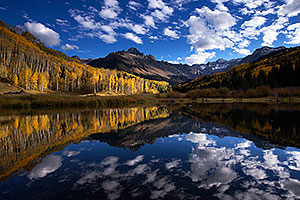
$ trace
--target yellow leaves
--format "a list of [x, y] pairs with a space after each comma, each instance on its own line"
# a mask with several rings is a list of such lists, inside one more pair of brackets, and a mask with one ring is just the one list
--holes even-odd
[[43, 92], [47, 89], [48, 85], [48, 74], [45, 72], [43, 72], [39, 74], [39, 87], [40, 85], [39, 89], [42, 93]]
[[34, 90], [38, 90], [38, 80], [39, 76], [37, 71], [35, 71], [32, 76], [31, 79], [31, 89]]
[[18, 78], [16, 74], [14, 74], [13, 81], [15, 85], [18, 85], [19, 83]]
[[[0, 44], [6, 44], [5, 48], [7, 50], [2, 57], [10, 57], [9, 61], [2, 58], [0, 62], [0, 75], [3, 77], [9, 77], [15, 84], [23, 87], [27, 90], [34, 90], [43, 92], [49, 89], [59, 90], [69, 92], [74, 90], [88, 92], [86, 93], [99, 92], [115, 94], [139, 94], [145, 92], [157, 93], [159, 88], [167, 88], [167, 84], [163, 82], [147, 80], [148, 85], [151, 84], [151, 89], [144, 86], [145, 79], [128, 73], [115, 70], [103, 69], [105, 68], [97, 69], [87, 65], [82, 64], [58, 51], [46, 47], [31, 39], [30, 33], [21, 35], [14, 33], [4, 27], [1, 27], [0, 32]], [[12, 48], [16, 53], [11, 53]]]

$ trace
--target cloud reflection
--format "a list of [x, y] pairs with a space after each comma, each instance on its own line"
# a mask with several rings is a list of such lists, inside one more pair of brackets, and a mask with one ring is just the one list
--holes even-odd
[[42, 162], [40, 163], [35, 167], [31, 170], [27, 177], [30, 179], [35, 179], [42, 178], [55, 171], [62, 166], [62, 157], [60, 156], [50, 155], [42, 160]]
[[[291, 172], [292, 170], [300, 172], [300, 152], [296, 151], [289, 151], [285, 150], [286, 157], [280, 159], [286, 158], [286, 161], [279, 160], [279, 156], [275, 154], [276, 149], [268, 150], [261, 150], [261, 155], [253, 152], [255, 148], [252, 142], [246, 141], [236, 142], [231, 146], [218, 145], [219, 138], [214, 141], [213, 137], [200, 133], [191, 133], [186, 136], [186, 140], [196, 144], [196, 148], [192, 148], [192, 154], [188, 155], [191, 167], [187, 174], [196, 185], [197, 183], [199, 188], [211, 189], [213, 186], [220, 192], [214, 194], [221, 199], [273, 199], [292, 198], [290, 199], [300, 198], [300, 181], [296, 179], [292, 179]], [[240, 188], [231, 189], [231, 185], [240, 186]], [[227, 190], [231, 190], [234, 195], [228, 195]], [[285, 192], [281, 192], [284, 188]]]

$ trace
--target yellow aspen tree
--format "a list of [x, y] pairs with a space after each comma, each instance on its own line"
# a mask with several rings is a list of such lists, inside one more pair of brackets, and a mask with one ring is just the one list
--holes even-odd
[[44, 72], [39, 74], [39, 79], [40, 91], [43, 92], [45, 91], [48, 85], [47, 74]]
[[24, 75], [24, 85], [26, 90], [29, 90], [30, 88], [30, 78], [32, 73], [30, 68], [28, 67], [26, 67]]
[[99, 77], [98, 75], [97, 77], [97, 73], [96, 70], [93, 70], [92, 75], [92, 82], [94, 89], [94, 93], [96, 93], [96, 85], [98, 81]]
[[39, 76], [37, 71], [35, 71], [32, 76], [31, 79], [31, 86], [32, 90], [38, 90], [39, 86], [38, 88], [38, 82]]
[[19, 83], [18, 78], [19, 77], [15, 74], [13, 78], [13, 81], [15, 85], [18, 85]]
[[75, 81], [77, 78], [77, 74], [73, 72], [71, 74], [71, 81], [72, 93], [74, 90], [74, 85]]
[[64, 86], [64, 90], [67, 91], [68, 91], [68, 82], [70, 75], [70, 73], [66, 68], [65, 73]]

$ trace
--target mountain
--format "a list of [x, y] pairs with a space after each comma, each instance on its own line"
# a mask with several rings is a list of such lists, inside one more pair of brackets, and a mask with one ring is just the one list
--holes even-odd
[[191, 66], [184, 64], [173, 64], [166, 62], [162, 61], [158, 61], [151, 55], [145, 55], [137, 50], [136, 48], [131, 48], [126, 51], [120, 51], [111, 53], [104, 58], [99, 58], [87, 63], [94, 67], [102, 67], [108, 69], [115, 69], [131, 73], [144, 78], [159, 80], [167, 81], [172, 84], [176, 84], [182, 82], [195, 78], [202, 74], [200, 70], [197, 66]]
[[11, 83], [28, 91], [38, 91], [42, 92], [51, 91], [75, 92], [84, 93], [89, 93], [126, 94], [156, 93], [168, 90], [168, 82], [156, 81], [142, 78], [126, 72], [100, 68], [94, 68], [81, 62], [74, 58], [69, 57], [61, 52], [47, 47], [38, 39], [27, 31], [18, 32], [11, 28], [0, 20], [0, 78], [4, 79]]
[[286, 48], [281, 46], [281, 47], [274, 48], [268, 47], [263, 47], [255, 50], [254, 53], [243, 58], [239, 58], [230, 60], [218, 59], [217, 61], [213, 62], [209, 62], [206, 64], [202, 64], [198, 65], [196, 64], [192, 66], [194, 67], [201, 68], [201, 71], [203, 75], [208, 75], [212, 74], [226, 71], [232, 67], [233, 67], [240, 64], [252, 62], [257, 60], [264, 56], [268, 55], [269, 54], [274, 53], [285, 50]]
[[257, 50], [250, 56], [248, 56], [241, 61], [247, 61], [247, 63], [240, 64], [224, 72], [201, 76], [191, 81], [178, 85], [174, 90], [185, 92], [196, 89], [213, 88], [219, 88], [226, 87], [232, 90], [245, 90], [262, 86], [268, 86], [272, 88], [279, 88], [300, 86], [300, 47], [287, 48], [281, 47], [274, 49], [268, 47], [264, 47]]
[[270, 47], [262, 47], [262, 48], [255, 50], [254, 53], [246, 57], [229, 60], [219, 59], [213, 62], [209, 62], [205, 64], [195, 64], [191, 66], [184, 64], [173, 64], [166, 62], [162, 61], [158, 61], [151, 55], [145, 55], [137, 50], [136, 48], [131, 48], [126, 51], [125, 50], [111, 53], [104, 58], [99, 58], [86, 63], [94, 67], [101, 67], [109, 69], [115, 69], [123, 71], [137, 75], [142, 77], [147, 78], [158, 80], [163, 80], [168, 82], [174, 85], [180, 83], [196, 78], [202, 75], [208, 75], [216, 73], [223, 72], [237, 65], [244, 63], [252, 62], [260, 58], [269, 54], [285, 50], [285, 47], [272, 48]]
[[218, 60], [213, 62], [209, 62], [205, 64], [199, 64], [201, 65], [195, 64], [192, 66], [195, 67], [200, 68], [203, 75], [207, 75], [216, 73], [225, 71], [231, 68], [232, 67], [237, 65], [241, 63], [242, 58], [237, 58], [239, 59], [226, 60], [222, 59], [218, 59]]
[[191, 104], [187, 105], [181, 105], [177, 108], [173, 108], [169, 116], [145, 121], [128, 127], [121, 130], [102, 133], [91, 134], [87, 139], [94, 140], [98, 140], [106, 143], [114, 147], [127, 148], [132, 151], [136, 151], [146, 144], [153, 144], [157, 139], [172, 136], [178, 136], [185, 133], [202, 133], [217, 136], [221, 138], [230, 137], [244, 138], [254, 143], [257, 147], [265, 149], [278, 148], [284, 148], [288, 146], [296, 147], [300, 147], [300, 136], [297, 132], [299, 126], [299, 120], [296, 116], [300, 112], [295, 110], [293, 114], [286, 115], [286, 110], [289, 106], [285, 105], [245, 104], [247, 105], [239, 104], [234, 106], [229, 104]]
[[80, 57], [76, 55], [71, 57], [81, 62], [82, 63], [86, 64], [94, 60], [91, 58], [83, 59], [85, 58], [80, 58]]
[[268, 47], [266, 46], [255, 50], [254, 53], [248, 56], [247, 56], [241, 60], [240, 64], [245, 63], [247, 63], [255, 61], [263, 57], [264, 56], [275, 53], [282, 51], [284, 51], [286, 48], [282, 46], [274, 48]]

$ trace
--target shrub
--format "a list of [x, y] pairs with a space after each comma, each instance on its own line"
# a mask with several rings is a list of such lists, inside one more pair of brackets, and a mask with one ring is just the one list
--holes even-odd
[[168, 93], [167, 96], [169, 98], [183, 98], [184, 96], [184, 94], [180, 92], [176, 91], [172, 91]]
[[285, 88], [280, 88], [276, 89], [277, 92], [279, 97], [300, 97], [300, 87], [287, 87]]
[[270, 87], [268, 86], [262, 86], [258, 87], [254, 89], [248, 89], [246, 92], [246, 97], [249, 98], [258, 97], [262, 97], [273, 96], [274, 94], [274, 93]]

